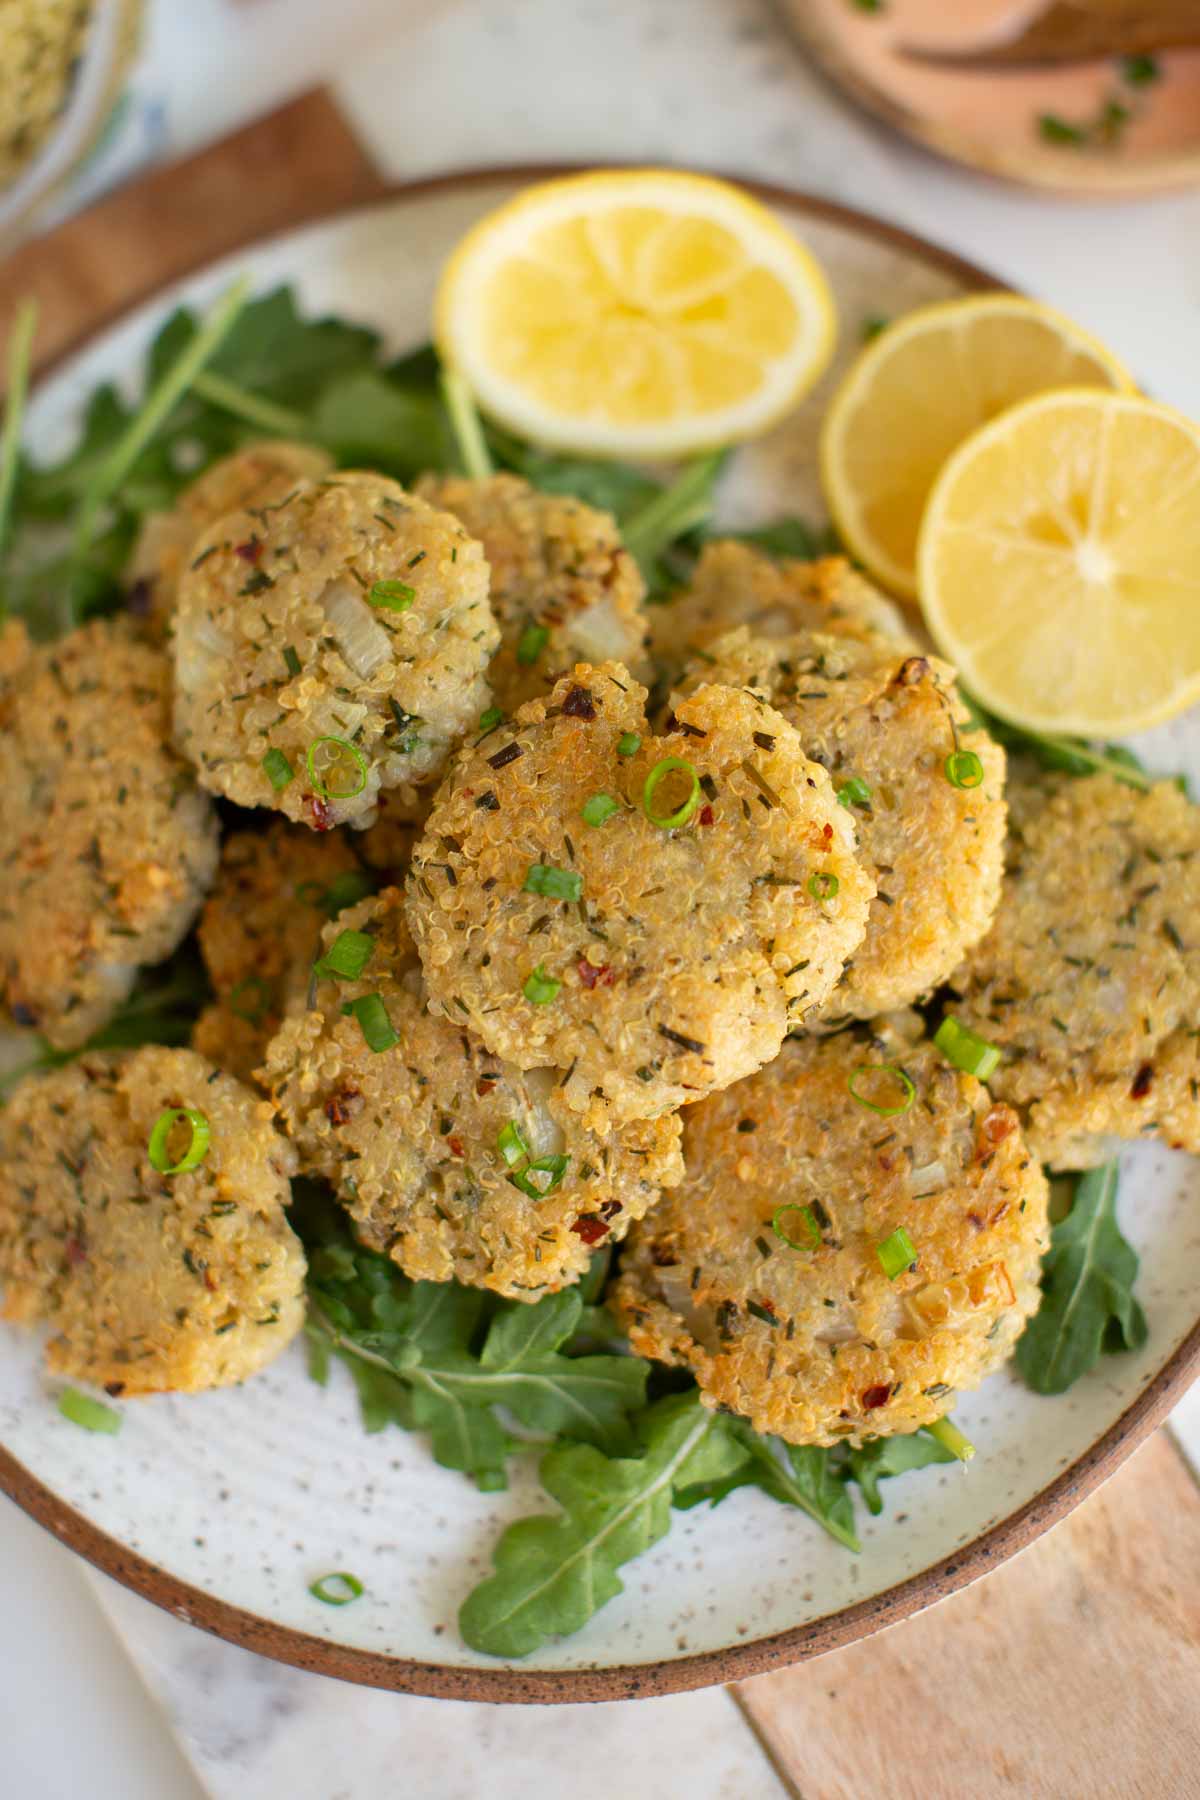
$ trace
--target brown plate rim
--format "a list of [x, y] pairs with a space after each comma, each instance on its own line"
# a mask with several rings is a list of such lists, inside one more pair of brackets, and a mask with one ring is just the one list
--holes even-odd
[[[108, 1536], [31, 1474], [9, 1451], [0, 1446], [0, 1490], [74, 1552], [117, 1581], [177, 1617], [240, 1647], [313, 1673], [374, 1687], [441, 1698], [502, 1703], [562, 1704], [659, 1696], [742, 1679], [842, 1648], [904, 1619], [962, 1588], [1027, 1546], [1093, 1492], [1164, 1419], [1200, 1369], [1200, 1321], [1135, 1400], [1086, 1452], [1018, 1510], [942, 1560], [882, 1593], [840, 1611], [771, 1636], [660, 1662], [562, 1670], [535, 1670], [502, 1664], [494, 1668], [427, 1663], [346, 1646], [276, 1623], [206, 1594]], [[978, 265], [870, 214], [785, 186], [729, 176], [759, 198], [853, 230], [916, 255], [979, 291], [1007, 286]], [[583, 165], [532, 164], [468, 169], [389, 186], [363, 202], [331, 209], [278, 235], [451, 189], [540, 180], [575, 172]], [[211, 260], [207, 258], [99, 323], [48, 363], [41, 378], [78, 353], [81, 346]], [[257, 234], [239, 248], [272, 242], [272, 234]]]

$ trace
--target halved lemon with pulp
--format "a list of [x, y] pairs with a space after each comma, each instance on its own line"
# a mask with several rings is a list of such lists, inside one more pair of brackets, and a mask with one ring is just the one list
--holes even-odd
[[513, 430], [545, 445], [613, 456], [674, 456], [746, 438], [764, 429], [792, 407], [822, 373], [832, 352], [836, 322], [830, 288], [814, 257], [766, 208], [729, 183], [667, 170], [624, 170], [561, 179], [531, 188], [480, 221], [458, 246], [442, 274], [435, 303], [435, 335], [441, 356], [461, 375], [485, 410]]
[[985, 706], [1027, 729], [1103, 738], [1119, 736], [1166, 720], [1200, 697], [1200, 427], [1166, 407], [1132, 395], [1079, 388], [1036, 396], [1009, 410], [969, 438], [950, 459], [933, 486], [921, 529], [917, 556], [923, 611], [934, 641]]
[[881, 333], [858, 357], [834, 394], [821, 434], [821, 478], [834, 523], [851, 551], [882, 584], [900, 595], [916, 595], [915, 546], [923, 511], [937, 473], [962, 441], [1002, 410], [1035, 393], [1058, 387], [1092, 386], [1131, 392], [1135, 386], [1127, 371], [1103, 345], [1054, 309], [1020, 296], [997, 292], [926, 306], [904, 316]]

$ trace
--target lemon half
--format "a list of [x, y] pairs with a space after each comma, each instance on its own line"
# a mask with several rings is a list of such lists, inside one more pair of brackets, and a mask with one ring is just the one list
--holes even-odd
[[767, 209], [727, 182], [671, 170], [626, 170], [571, 177], [532, 187], [486, 217], [468, 233], [443, 270], [435, 302], [434, 329], [440, 354], [464, 379], [485, 411], [521, 435], [552, 447], [624, 457], [671, 457], [750, 437], [786, 413], [820, 376], [832, 353], [836, 321], [830, 287], [813, 256]]

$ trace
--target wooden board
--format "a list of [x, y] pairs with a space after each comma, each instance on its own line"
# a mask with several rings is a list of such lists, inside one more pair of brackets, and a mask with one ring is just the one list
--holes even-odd
[[122, 311], [188, 271], [262, 235], [292, 227], [327, 212], [383, 192], [385, 183], [325, 90], [314, 90], [198, 154], [158, 169], [120, 189], [52, 231], [23, 244], [0, 268], [0, 344], [6, 341], [16, 307], [27, 294], [38, 301], [37, 367], [44, 368]]
[[732, 1690], [784, 1781], [804, 1800], [1169, 1800], [1200, 1794], [1200, 1499], [1191, 1473], [1169, 1436], [1160, 1431], [1102, 1488], [1054, 1530], [981, 1582], [885, 1633], [807, 1664], [755, 1679]]

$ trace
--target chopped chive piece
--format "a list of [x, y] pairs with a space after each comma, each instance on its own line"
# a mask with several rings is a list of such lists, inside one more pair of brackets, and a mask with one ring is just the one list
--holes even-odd
[[616, 748], [618, 755], [626, 758], [634, 755], [640, 747], [642, 739], [638, 733], [628, 732], [619, 737]]
[[270, 984], [261, 976], [251, 975], [240, 980], [230, 992], [228, 1000], [229, 1010], [236, 1016], [254, 1025], [258, 1025], [270, 1010], [272, 995]]
[[956, 749], [945, 759], [944, 770], [947, 778], [954, 787], [966, 790], [977, 788], [982, 783], [984, 776], [983, 763], [974, 751]]
[[581, 816], [588, 825], [595, 828], [602, 826], [607, 820], [620, 810], [618, 802], [609, 795], [602, 793], [597, 793], [590, 796], [581, 809]]
[[539, 963], [525, 981], [522, 992], [525, 998], [533, 1004], [540, 1005], [550, 1004], [557, 998], [562, 986], [561, 981], [547, 975], [543, 965]]
[[[187, 1108], [169, 1108], [160, 1113], [151, 1132], [147, 1149], [148, 1158], [153, 1168], [160, 1174], [173, 1175], [193, 1170], [203, 1162], [210, 1146], [211, 1130], [209, 1120], [203, 1112]], [[185, 1122], [190, 1128], [190, 1137], [186, 1149], [176, 1162], [169, 1161], [168, 1141], [175, 1128]]]
[[396, 1046], [400, 1039], [392, 1024], [382, 997], [377, 993], [360, 997], [344, 1007], [343, 1011], [356, 1018], [367, 1046], [376, 1055]]
[[839, 804], [848, 809], [853, 806], [870, 807], [872, 798], [872, 792], [868, 784], [860, 778], [852, 777], [838, 788], [836, 797]]
[[288, 645], [283, 648], [282, 655], [290, 678], [298, 678], [302, 671], [302, 665], [297, 652], [293, 646]]
[[361, 975], [375, 950], [375, 941], [369, 934], [355, 930], [342, 930], [334, 941], [325, 957], [316, 962], [316, 972], [320, 975], [355, 981]]
[[[821, 1230], [814, 1212], [811, 1206], [786, 1203], [776, 1210], [771, 1219], [771, 1226], [774, 1233], [785, 1245], [795, 1250], [807, 1252], [820, 1247], [822, 1241]], [[795, 1215], [799, 1225], [787, 1229], [782, 1222], [787, 1215]], [[803, 1231], [805, 1241], [800, 1241], [791, 1232], [798, 1229]]]
[[520, 664], [528, 666], [536, 663], [549, 639], [549, 628], [538, 625], [529, 625], [522, 633], [519, 639], [516, 652], [517, 659]]
[[502, 1127], [497, 1139], [497, 1147], [506, 1164], [511, 1168], [515, 1167], [529, 1156], [529, 1150], [516, 1123], [510, 1120]]
[[922, 1430], [960, 1461], [967, 1462], [975, 1455], [975, 1446], [955, 1424], [949, 1416], [943, 1416]]
[[[852, 1073], [847, 1082], [848, 1091], [855, 1101], [869, 1110], [883, 1117], [893, 1117], [904, 1113], [912, 1106], [916, 1093], [915, 1084], [904, 1070], [895, 1065], [862, 1065]], [[875, 1076], [887, 1077], [901, 1086], [901, 1093], [896, 1104], [887, 1104], [871, 1099], [861, 1090], [863, 1077], [870, 1078]]]
[[344, 1571], [335, 1571], [319, 1577], [310, 1584], [308, 1591], [313, 1597], [328, 1605], [339, 1606], [349, 1604], [364, 1594], [364, 1585], [354, 1574]]
[[368, 601], [374, 607], [399, 613], [404, 613], [411, 609], [416, 599], [416, 591], [412, 586], [397, 580], [382, 580], [374, 583], [368, 593]]
[[[321, 736], [314, 740], [306, 752], [306, 768], [314, 791], [320, 798], [337, 800], [353, 798], [365, 790], [368, 778], [368, 765], [362, 753], [347, 740], [334, 736]], [[337, 777], [339, 772], [348, 778], [339, 784]], [[321, 752], [327, 745], [330, 752], [322, 757]], [[355, 784], [349, 785], [351, 778]]]
[[947, 1014], [943, 1019], [934, 1037], [934, 1043], [951, 1064], [983, 1081], [987, 1080], [999, 1064], [1002, 1054], [1000, 1048], [966, 1028], [952, 1015]]
[[[675, 757], [661, 759], [651, 770], [644, 784], [642, 802], [646, 817], [655, 826], [665, 830], [676, 829], [688, 823], [699, 805], [702, 791], [699, 776], [694, 766], [687, 760]], [[654, 795], [662, 781], [673, 772], [679, 772], [690, 781], [690, 790], [686, 799], [674, 812], [664, 815], [656, 813], [653, 806]]]
[[811, 875], [807, 883], [807, 890], [812, 897], [821, 902], [834, 899], [839, 891], [839, 879], [835, 874], [825, 871], [818, 871]]
[[1161, 72], [1159, 64], [1155, 56], [1148, 54], [1133, 54], [1121, 58], [1121, 72], [1124, 79], [1130, 86], [1143, 86], [1151, 84], [1160, 79]]
[[1086, 133], [1082, 128], [1067, 121], [1052, 113], [1043, 113], [1038, 116], [1037, 125], [1039, 133], [1044, 140], [1058, 144], [1080, 145], [1086, 141]]
[[505, 716], [503, 710], [497, 706], [492, 706], [485, 710], [480, 716], [478, 723], [480, 731], [487, 733], [503, 722]]
[[578, 872], [563, 870], [552, 866], [534, 863], [528, 867], [522, 891], [548, 897], [573, 902], [581, 899], [583, 888], [583, 878]]
[[101, 1402], [71, 1387], [65, 1387], [58, 1396], [58, 1409], [61, 1415], [77, 1426], [95, 1433], [117, 1435], [123, 1422], [121, 1413]]
[[294, 771], [290, 762], [284, 753], [276, 748], [272, 748], [265, 754], [261, 765], [274, 790], [281, 793], [294, 778]]
[[892, 1281], [917, 1262], [917, 1252], [907, 1231], [901, 1226], [875, 1247], [877, 1256], [884, 1273]]
[[[531, 1198], [539, 1199], [549, 1194], [560, 1185], [570, 1161], [569, 1154], [554, 1154], [530, 1160], [525, 1168], [509, 1174], [508, 1180], [521, 1191]], [[534, 1180], [534, 1175], [545, 1175], [548, 1179], [540, 1184]]]

